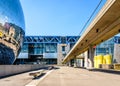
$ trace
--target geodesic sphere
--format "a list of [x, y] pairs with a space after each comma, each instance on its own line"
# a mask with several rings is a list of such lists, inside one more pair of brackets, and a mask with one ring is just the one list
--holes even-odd
[[19, 0], [0, 0], [0, 64], [13, 64], [13, 63], [18, 55], [20, 51], [22, 46], [25, 33], [25, 26], [23, 13]]

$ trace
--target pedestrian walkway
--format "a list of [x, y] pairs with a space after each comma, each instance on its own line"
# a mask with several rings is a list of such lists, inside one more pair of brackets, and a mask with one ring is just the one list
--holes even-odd
[[108, 73], [101, 72], [95, 71], [89, 71], [85, 69], [77, 68], [75, 68], [63, 66], [59, 67], [58, 65], [58, 67], [53, 69], [54, 70], [47, 70], [45, 71], [45, 75], [39, 78], [35, 79], [32, 79], [35, 77], [29, 76], [29, 74], [30, 72], [25, 73], [12, 76], [0, 79], [0, 86], [120, 86], [120, 75]]
[[53, 71], [46, 77], [42, 80], [39, 82], [38, 86], [120, 86], [120, 75], [105, 73], [103, 72], [89, 71], [85, 69], [76, 68], [68, 67], [60, 67], [60, 68]]
[[0, 79], [0, 86], [24, 86], [28, 83], [32, 81], [32, 77], [30, 75], [29, 77], [29, 72], [25, 73], [24, 73], [11, 76], [3, 78]]
[[[30, 83], [34, 81], [35, 80], [34, 77], [29, 75], [29, 73], [36, 72], [38, 72], [44, 69], [39, 69], [41, 70], [36, 70], [24, 73], [13, 75], [8, 77], [2, 78], [0, 78], [0, 86], [25, 86]], [[46, 68], [44, 73], [48, 72], [50, 70], [46, 70]], [[35, 86], [37, 85], [32, 85]], [[38, 82], [37, 81], [37, 83], [38, 83]]]

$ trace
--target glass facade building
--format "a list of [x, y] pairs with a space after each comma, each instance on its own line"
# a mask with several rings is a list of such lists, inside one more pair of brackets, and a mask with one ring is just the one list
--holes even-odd
[[47, 63], [48, 64], [57, 64], [57, 63], [59, 56], [61, 60], [63, 59], [66, 54], [73, 46], [77, 41], [79, 38], [79, 36], [26, 36], [24, 42], [24, 46], [23, 44], [22, 50], [15, 64], [24, 63], [38, 62], [43, 61]]
[[19, 0], [0, 0], [0, 64], [13, 64], [13, 63], [15, 60], [17, 56], [18, 56], [22, 46], [24, 38], [25, 32], [24, 32], [25, 30], [25, 26], [23, 13]]
[[96, 46], [95, 51], [95, 55], [100, 55], [100, 54], [104, 55], [108, 54], [112, 56], [112, 60], [114, 64], [115, 61], [113, 61], [117, 59], [115, 58], [119, 59], [119, 53], [117, 52], [120, 52], [120, 46], [119, 48], [120, 41], [120, 37], [119, 36], [115, 36], [102, 43]]
[[[15, 63], [16, 64], [25, 64], [37, 62], [39, 63], [40, 62], [46, 62], [46, 64], [56, 64], [61, 63], [65, 56], [70, 50], [72, 48], [79, 38], [79, 36], [63, 36], [65, 37], [61, 36], [26, 36], [24, 42], [24, 46], [23, 44], [22, 50], [18, 58]], [[113, 57], [116, 57], [116, 55], [119, 57], [119, 55], [115, 54], [113, 53], [117, 52], [115, 50], [120, 49], [119, 47], [120, 45], [118, 44], [120, 44], [120, 38], [119, 36], [115, 36], [111, 38], [106, 41], [103, 42], [95, 47], [95, 55], [100, 55], [100, 54], [104, 55], [109, 54], [112, 56], [112, 60], [117, 59]], [[118, 46], [116, 47], [115, 48], [116, 43]]]
[[[66, 64], [70, 66], [81, 67], [85, 67], [85, 68], [89, 67], [90, 64], [93, 64], [94, 66], [94, 67], [99, 64], [105, 64], [102, 66], [105, 66], [104, 69], [108, 69], [108, 65], [116, 63], [118, 63], [119, 65], [120, 61], [120, 52], [119, 54], [120, 50], [120, 36], [115, 36], [111, 38], [97, 45], [98, 46], [93, 46], [92, 48], [92, 52], [91, 51], [90, 53], [92, 53], [93, 57], [92, 55], [91, 59], [89, 55], [89, 51], [90, 50], [86, 51], [78, 56], [77, 57], [79, 58], [74, 58], [70, 60], [70, 61]], [[103, 59], [102, 57], [103, 55]], [[107, 59], [106, 57], [107, 55]], [[95, 57], [96, 56], [98, 57]]]
[[115, 42], [114, 41], [115, 37], [112, 38], [98, 45], [97, 46], [95, 51], [96, 53], [96, 55], [102, 54], [103, 55], [109, 54], [113, 56], [114, 52], [114, 44]]

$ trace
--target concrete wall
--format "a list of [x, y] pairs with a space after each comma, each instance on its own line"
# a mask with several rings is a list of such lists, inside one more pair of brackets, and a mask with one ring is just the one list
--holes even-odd
[[113, 63], [120, 63], [120, 44], [114, 44], [114, 54], [113, 58], [114, 56]]
[[8, 76], [11, 75], [20, 73], [29, 71], [38, 69], [44, 67], [44, 65], [37, 64], [35, 65], [0, 65], [0, 77]]
[[[57, 59], [57, 65], [63, 65], [62, 62], [65, 56], [62, 54], [67, 54], [70, 49], [70, 44], [58, 44], [57, 47], [57, 53], [58, 51], [57, 56], [58, 54]], [[62, 46], [65, 46], [65, 51], [63, 53], [62, 49]]]
[[88, 66], [88, 51], [84, 52], [84, 67], [87, 68]]

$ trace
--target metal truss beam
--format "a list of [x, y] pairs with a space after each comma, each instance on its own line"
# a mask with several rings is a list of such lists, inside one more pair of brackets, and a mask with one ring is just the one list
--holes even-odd
[[26, 36], [24, 42], [25, 43], [76, 43], [79, 38], [79, 36]]

